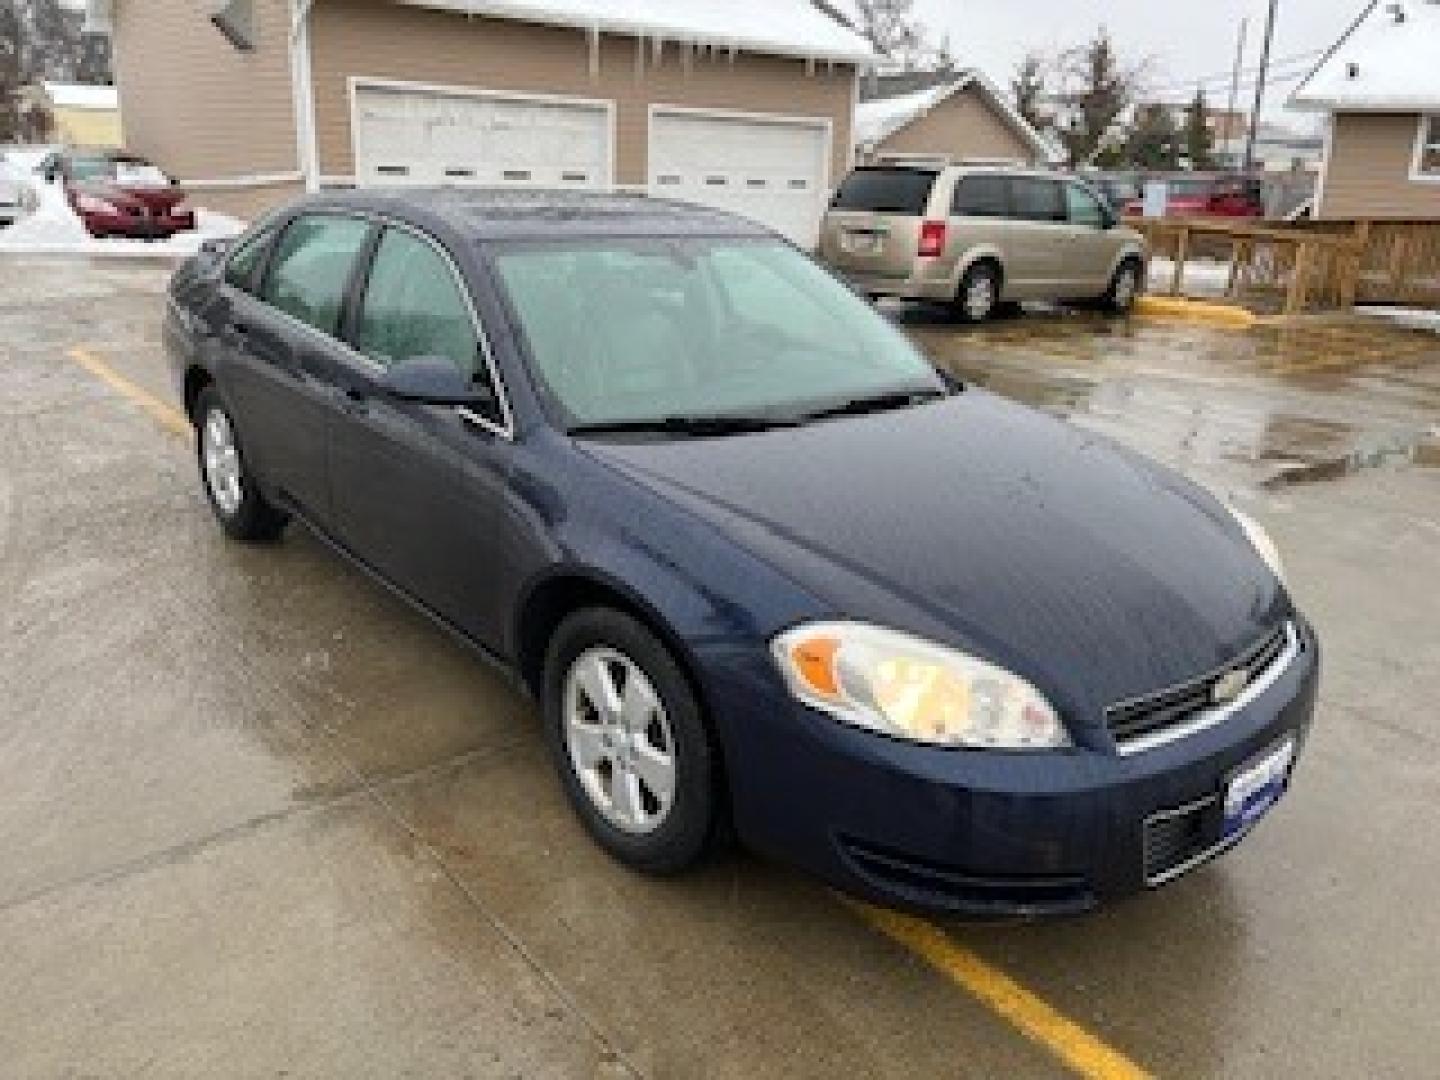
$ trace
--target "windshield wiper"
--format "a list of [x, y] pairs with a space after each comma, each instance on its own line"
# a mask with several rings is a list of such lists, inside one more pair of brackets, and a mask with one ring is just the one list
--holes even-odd
[[592, 422], [571, 426], [568, 430], [571, 435], [589, 435], [643, 433], [672, 434], [694, 436], [716, 436], [760, 432], [794, 425], [793, 421], [767, 416], [722, 415], [674, 415], [656, 418]]
[[853, 398], [838, 404], [804, 414], [801, 419], [806, 422], [837, 417], [866, 415], [879, 412], [900, 410], [948, 396], [947, 390], [929, 387], [887, 391]]

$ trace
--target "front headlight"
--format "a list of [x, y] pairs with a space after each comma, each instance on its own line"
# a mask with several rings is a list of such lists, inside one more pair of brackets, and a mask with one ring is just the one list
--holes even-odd
[[1054, 709], [1035, 688], [1021, 678], [982, 660], [905, 634], [863, 623], [807, 623], [775, 637], [771, 647], [790, 690], [799, 700], [855, 726], [904, 739], [943, 746], [1016, 750], [1053, 749], [1072, 745], [1069, 735]]
[[1266, 530], [1257, 522], [1233, 506], [1226, 504], [1231, 513], [1244, 532], [1259, 556], [1276, 577], [1284, 585], [1285, 577], [1283, 565], [1278, 548]]

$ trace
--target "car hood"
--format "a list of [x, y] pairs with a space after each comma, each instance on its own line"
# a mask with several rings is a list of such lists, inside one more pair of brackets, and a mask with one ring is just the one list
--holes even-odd
[[1096, 435], [981, 391], [972, 390], [925, 406], [743, 436], [639, 442], [587, 442], [596, 458], [690, 509], [795, 580], [840, 616], [881, 623], [969, 649], [1027, 677], [1069, 714], [1097, 717], [1104, 705], [1173, 685], [1221, 665], [1285, 617], [1289, 600], [1225, 509], [1203, 490]]

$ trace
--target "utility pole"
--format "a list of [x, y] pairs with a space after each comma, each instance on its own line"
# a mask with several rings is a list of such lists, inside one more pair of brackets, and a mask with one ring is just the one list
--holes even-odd
[[1247, 174], [1254, 166], [1254, 154], [1259, 118], [1263, 103], [1278, 5], [1278, 0], [1269, 0], [1262, 53], [1255, 95], [1254, 108], [1250, 118], [1245, 157], [1245, 170]]
[[1244, 53], [1247, 41], [1249, 20], [1247, 16], [1241, 20], [1239, 30], [1225, 125], [1225, 153], [1232, 169], [1239, 165], [1239, 157], [1236, 152], [1237, 118], [1236, 112], [1240, 77], [1242, 69]]

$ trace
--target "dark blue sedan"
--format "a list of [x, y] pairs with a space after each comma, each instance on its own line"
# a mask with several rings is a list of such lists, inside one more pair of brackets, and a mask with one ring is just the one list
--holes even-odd
[[519, 679], [539, 701], [558, 772], [577, 813], [596, 840], [625, 864], [658, 874], [687, 868], [725, 833], [866, 897], [905, 907], [979, 913], [1064, 913], [1171, 879], [1239, 841], [1285, 790], [1311, 720], [1319, 657], [1315, 635], [1287, 597], [1274, 548], [1260, 528], [1189, 482], [1109, 442], [939, 374], [900, 333], [813, 261], [760, 227], [719, 212], [638, 198], [527, 193], [415, 191], [314, 196], [267, 217], [232, 245], [212, 244], [174, 276], [164, 336], [196, 440], [203, 485], [220, 524], [239, 541], [272, 542], [294, 518]]

